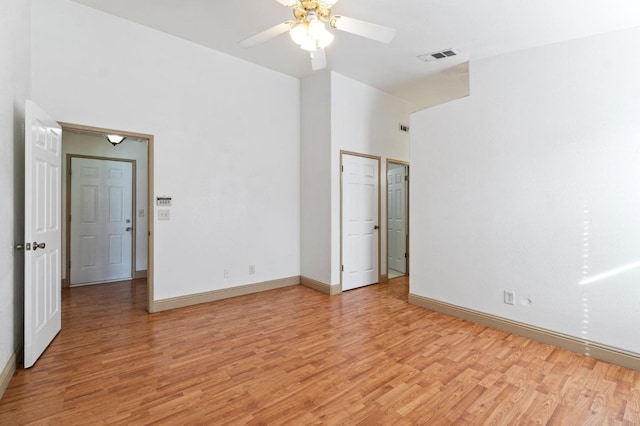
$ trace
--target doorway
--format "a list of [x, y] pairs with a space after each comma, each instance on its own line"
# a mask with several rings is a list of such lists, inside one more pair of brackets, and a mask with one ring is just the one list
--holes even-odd
[[405, 162], [387, 159], [387, 271], [389, 279], [409, 274], [409, 164]]
[[[154, 312], [153, 249], [153, 135], [67, 123], [60, 123], [63, 131], [63, 152], [79, 157], [87, 157], [113, 161], [124, 160], [135, 167], [132, 167], [132, 177], [135, 183], [130, 217], [123, 217], [126, 226], [126, 219], [130, 219], [130, 230], [125, 232], [131, 232], [132, 252], [128, 277], [122, 279], [131, 279], [146, 278], [147, 294], [147, 312]], [[63, 187], [62, 205], [64, 210], [63, 233], [64, 255], [63, 270], [66, 274], [63, 280], [63, 286], [70, 286], [73, 275], [70, 261], [73, 257], [68, 249], [72, 248], [70, 215], [71, 211], [69, 174], [66, 168], [63, 177], [67, 182]], [[105, 139], [107, 134], [124, 136], [125, 140], [116, 146]]]
[[341, 152], [341, 282], [343, 291], [352, 289], [380, 282], [379, 270], [380, 258], [380, 202], [379, 189], [380, 157], [347, 152]]

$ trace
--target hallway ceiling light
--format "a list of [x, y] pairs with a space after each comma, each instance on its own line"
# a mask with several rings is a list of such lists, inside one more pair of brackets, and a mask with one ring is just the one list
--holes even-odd
[[114, 146], [115, 146], [123, 142], [126, 138], [126, 137], [120, 135], [112, 134], [109, 134], [105, 135], [106, 139]]

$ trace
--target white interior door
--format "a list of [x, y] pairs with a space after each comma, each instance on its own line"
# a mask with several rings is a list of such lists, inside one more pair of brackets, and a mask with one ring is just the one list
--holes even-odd
[[132, 279], [133, 201], [133, 167], [132, 162], [89, 158], [71, 157], [71, 177], [70, 260], [70, 284], [74, 285]]
[[342, 290], [347, 290], [375, 283], [379, 281], [379, 225], [378, 221], [379, 201], [379, 159], [343, 154], [342, 159], [343, 166], [342, 195]]
[[25, 256], [24, 367], [28, 368], [32, 366], [61, 329], [61, 233], [60, 210], [61, 188], [61, 147], [62, 137], [61, 127], [33, 102], [26, 100], [25, 133]]
[[406, 243], [407, 229], [407, 166], [398, 164], [391, 164], [387, 173], [388, 194], [388, 267], [403, 274], [406, 274], [406, 263], [407, 247]]

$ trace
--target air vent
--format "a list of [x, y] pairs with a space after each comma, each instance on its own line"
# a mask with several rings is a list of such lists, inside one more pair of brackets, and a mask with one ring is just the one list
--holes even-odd
[[455, 56], [459, 53], [453, 49], [446, 49], [444, 50], [427, 54], [419, 55], [418, 58], [423, 61], [428, 62], [453, 56]]

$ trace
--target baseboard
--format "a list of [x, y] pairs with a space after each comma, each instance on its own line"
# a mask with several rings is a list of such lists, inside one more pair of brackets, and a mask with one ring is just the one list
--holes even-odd
[[479, 324], [514, 334], [584, 355], [607, 362], [640, 371], [640, 354], [612, 347], [599, 343], [581, 339], [553, 331], [514, 321], [439, 301], [410, 293], [408, 299], [409, 303], [420, 307], [467, 320]]
[[11, 356], [2, 370], [0, 374], [0, 399], [3, 396], [10, 383], [10, 382], [14, 375], [16, 370], [17, 350]]
[[158, 312], [204, 303], [235, 297], [276, 289], [300, 284], [300, 276], [291, 277], [264, 282], [229, 288], [189, 295], [159, 300], [153, 302], [153, 308], [150, 312]]
[[380, 281], [378, 282], [383, 283], [389, 282], [388, 281], [388, 274], [384, 274], [380, 275]]
[[341, 285], [339, 284], [334, 285], [326, 284], [316, 280], [307, 277], [301, 276], [300, 280], [300, 284], [304, 286], [330, 296], [336, 295], [342, 293]]
[[[140, 271], [135, 271], [134, 274], [133, 279], [140, 279], [147, 278], [147, 270], [138, 270]], [[63, 278], [61, 281], [62, 285], [62, 289], [63, 288], [71, 287], [70, 283], [69, 278]]]

